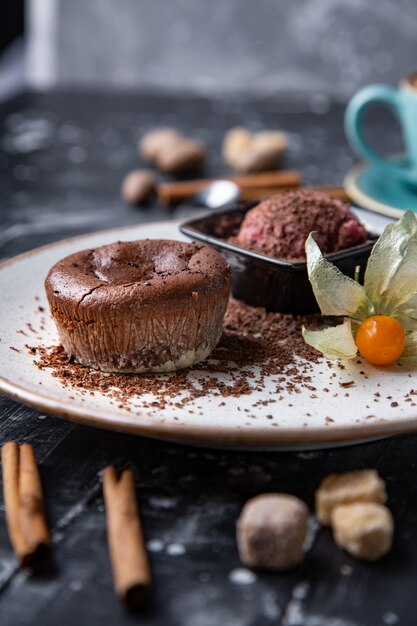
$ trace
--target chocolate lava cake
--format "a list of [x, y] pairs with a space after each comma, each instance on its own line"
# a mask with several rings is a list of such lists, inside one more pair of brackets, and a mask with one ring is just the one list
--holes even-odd
[[186, 367], [205, 359], [220, 340], [223, 319], [229, 299], [231, 284], [231, 270], [221, 255], [211, 248], [191, 243], [163, 240], [142, 240], [130, 242], [120, 242], [74, 253], [59, 261], [51, 269], [44, 283], [52, 315], [57, 327], [62, 344], [67, 354], [81, 364], [107, 372], [167, 372]]

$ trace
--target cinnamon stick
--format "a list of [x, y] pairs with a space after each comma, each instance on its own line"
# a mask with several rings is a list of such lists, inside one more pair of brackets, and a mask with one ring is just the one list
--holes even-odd
[[138, 505], [133, 470], [124, 470], [119, 477], [113, 465], [104, 469], [103, 478], [103, 488], [106, 512], [108, 544], [112, 566], [115, 591], [120, 600], [131, 610], [135, 610], [145, 603], [151, 584], [151, 576], [148, 557], [145, 545]]
[[281, 193], [294, 190], [294, 187], [282, 187], [278, 188], [274, 187], [268, 187], [264, 188], [260, 187], [261, 188], [245, 188], [241, 189], [240, 196], [240, 200], [247, 202], [256, 201]]
[[8, 442], [2, 446], [1, 453], [2, 461], [3, 489], [7, 529], [12, 546], [22, 566], [27, 567], [34, 571], [39, 571], [44, 569], [49, 565], [52, 553], [52, 544], [50, 534], [45, 516], [43, 492], [39, 473], [33, 449], [30, 444], [23, 444], [19, 447], [16, 442]]
[[[298, 187], [302, 181], [302, 176], [298, 171], [283, 170], [281, 171], [273, 171], [241, 176], [235, 176], [225, 177], [224, 179], [233, 181], [238, 185], [240, 189], [286, 189]], [[174, 205], [190, 197], [205, 188], [210, 183], [214, 181], [211, 179], [202, 179], [198, 180], [182, 181], [168, 183], [161, 183], [158, 187], [158, 198], [160, 202], [166, 205]]]

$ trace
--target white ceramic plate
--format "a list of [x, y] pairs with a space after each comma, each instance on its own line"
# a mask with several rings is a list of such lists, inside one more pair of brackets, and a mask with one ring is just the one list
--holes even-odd
[[[266, 390], [246, 396], [223, 398], [208, 396], [194, 401], [195, 413], [189, 413], [189, 406], [152, 410], [143, 406], [143, 402], [152, 398], [136, 397], [134, 411], [130, 412], [122, 408], [116, 410], [109, 398], [99, 393], [82, 397], [78, 392], [64, 386], [46, 370], [39, 370], [33, 363], [33, 358], [24, 347], [27, 343], [36, 344], [36, 333], [31, 335], [28, 323], [36, 330], [39, 325], [39, 306], [47, 307], [42, 282], [48, 270], [57, 260], [74, 251], [115, 241], [139, 238], [166, 238], [181, 239], [177, 223], [166, 222], [102, 232], [61, 242], [38, 249], [7, 261], [0, 268], [0, 288], [2, 308], [0, 319], [0, 389], [9, 395], [42, 411], [83, 423], [109, 429], [192, 444], [241, 448], [303, 449], [345, 444], [408, 432], [417, 431], [417, 407], [413, 407], [414, 398], [406, 402], [406, 397], [417, 383], [417, 365], [377, 369], [365, 364], [346, 363], [345, 369], [329, 368], [325, 362], [313, 365], [314, 393], [306, 388], [295, 394], [284, 393], [281, 401], [265, 406], [255, 402], [273, 396], [273, 376], [266, 380]], [[57, 334], [49, 315], [41, 338], [46, 344], [57, 343]], [[360, 212], [360, 216], [374, 230], [384, 227], [380, 216]], [[376, 390], [381, 394], [378, 403], [374, 401]], [[342, 384], [351, 381], [353, 385], [345, 389]]]

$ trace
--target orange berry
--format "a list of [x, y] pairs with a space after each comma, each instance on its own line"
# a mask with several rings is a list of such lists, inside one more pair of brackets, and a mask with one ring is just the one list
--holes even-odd
[[396, 361], [403, 353], [405, 341], [405, 334], [402, 325], [395, 319], [389, 316], [381, 315], [376, 315], [365, 320], [359, 328], [356, 337], [356, 344], [361, 355], [369, 362], [375, 365], [388, 365]]

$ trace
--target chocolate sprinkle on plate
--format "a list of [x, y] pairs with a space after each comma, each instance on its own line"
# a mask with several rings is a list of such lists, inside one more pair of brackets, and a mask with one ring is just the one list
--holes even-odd
[[[278, 374], [276, 385], [276, 393], [283, 391], [298, 393], [300, 386], [311, 386], [310, 364], [320, 359], [320, 354], [304, 342], [301, 332], [302, 324], [317, 328], [318, 316], [294, 316], [286, 314], [268, 313], [264, 309], [251, 307], [241, 302], [231, 300], [225, 317], [223, 336], [210, 358], [192, 368], [193, 372], [199, 374], [191, 379], [188, 375], [189, 370], [183, 370], [168, 374], [108, 374], [82, 366], [70, 360], [60, 345], [50, 346], [26, 346], [32, 354], [36, 353], [35, 364], [41, 369], [50, 369], [53, 376], [59, 379], [63, 385], [72, 387], [83, 393], [99, 392], [110, 396], [129, 411], [129, 401], [138, 395], [151, 394], [150, 407], [161, 408], [188, 404], [201, 397], [209, 395], [227, 397], [241, 395], [263, 390], [265, 377]], [[219, 379], [215, 374], [229, 374], [230, 383]], [[259, 366], [259, 375], [255, 377], [251, 366]], [[273, 398], [267, 398], [264, 403], [275, 402]]]

